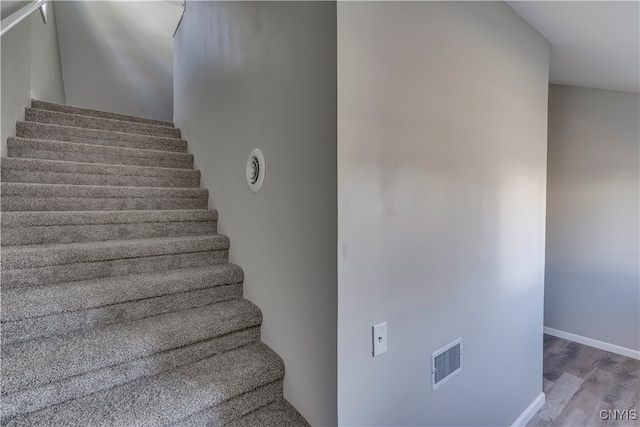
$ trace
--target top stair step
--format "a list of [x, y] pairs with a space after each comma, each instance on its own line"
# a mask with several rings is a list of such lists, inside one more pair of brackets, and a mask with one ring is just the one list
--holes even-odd
[[160, 126], [173, 127], [173, 123], [166, 121], [141, 117], [86, 108], [48, 102], [37, 100], [31, 100], [31, 107], [37, 109], [54, 111], [64, 113], [87, 116], [138, 123], [143, 123]]
[[25, 120], [33, 122], [62, 125], [82, 128], [103, 130], [143, 135], [176, 138], [180, 139], [180, 130], [173, 127], [153, 125], [144, 123], [140, 123], [80, 115], [64, 113], [48, 110], [44, 110], [29, 108], [25, 110]]

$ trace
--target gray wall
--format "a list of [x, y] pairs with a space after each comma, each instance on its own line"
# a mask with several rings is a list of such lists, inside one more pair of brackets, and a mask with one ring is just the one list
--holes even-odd
[[64, 89], [55, 16], [54, 2], [51, 2], [47, 5], [48, 23], [45, 25], [39, 12], [35, 12], [32, 16], [32, 27], [31, 50], [32, 54], [31, 75], [31, 94], [32, 98], [60, 103], [65, 103], [66, 98]]
[[173, 109], [172, 36], [181, 13], [181, 8], [164, 1], [62, 1], [55, 4], [60, 24], [58, 31], [60, 42], [60, 49], [67, 103], [85, 107], [172, 121]]
[[[339, 247], [338, 412], [340, 425], [510, 425], [542, 391], [542, 355], [547, 113], [549, 43], [502, 2], [338, 2], [338, 209]], [[431, 353], [461, 336], [464, 351], [462, 372], [434, 392], [430, 385]], [[371, 325], [388, 322], [388, 353], [371, 357]]]
[[[6, 138], [15, 135], [15, 122], [24, 119], [24, 108], [28, 107], [32, 96], [38, 99], [61, 103], [65, 103], [65, 96], [60, 63], [56, 25], [56, 18], [54, 8], [49, 3], [48, 14], [48, 25], [44, 23], [38, 10], [3, 36], [1, 40], [1, 115], [0, 132], [1, 144], [0, 151], [2, 156], [6, 156]], [[11, 9], [3, 10], [3, 16], [15, 11], [16, 7], [24, 5], [16, 2]]]
[[0, 17], [3, 19], [15, 12], [29, 3], [29, 1], [2, 0], [0, 3]]
[[31, 55], [24, 52], [29, 52], [31, 48], [31, 21], [27, 20], [16, 26], [1, 38], [1, 64], [0, 87], [1, 104], [0, 115], [1, 121], [0, 125], [1, 151], [2, 157], [6, 157], [6, 141], [8, 137], [15, 135], [15, 122], [24, 119], [24, 108], [28, 106], [29, 102], [31, 83]]
[[[283, 357], [286, 365], [285, 395], [314, 426], [336, 424], [337, 267], [336, 146], [336, 4], [329, 2], [194, 2], [189, 2], [174, 44], [175, 95], [174, 102], [175, 119], [195, 156], [196, 167], [202, 170], [202, 185], [210, 190], [210, 207], [220, 210], [219, 230], [231, 238], [231, 260], [245, 269], [245, 297], [258, 305], [264, 314], [262, 339]], [[251, 150], [258, 147], [263, 150], [266, 160], [266, 178], [261, 192], [251, 193], [244, 178], [246, 161]]]
[[640, 94], [551, 85], [549, 97], [549, 137], [546, 276], [545, 287], [545, 326], [578, 335], [635, 350], [640, 350], [640, 276], [639, 228], [640, 182], [639, 169], [640, 147]]

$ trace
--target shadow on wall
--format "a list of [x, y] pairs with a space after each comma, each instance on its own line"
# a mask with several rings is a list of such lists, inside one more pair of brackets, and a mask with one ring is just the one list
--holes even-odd
[[68, 104], [168, 120], [173, 120], [173, 34], [181, 13], [181, 8], [166, 2], [135, 2], [62, 2], [54, 4], [60, 24], [58, 31], [64, 82]]

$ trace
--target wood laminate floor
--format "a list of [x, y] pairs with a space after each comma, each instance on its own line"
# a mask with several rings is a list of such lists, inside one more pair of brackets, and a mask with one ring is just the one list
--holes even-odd
[[[640, 361], [545, 334], [544, 339], [543, 380], [543, 390], [546, 395], [546, 403], [527, 425], [529, 427], [562, 426], [560, 427], [640, 426]], [[624, 418], [623, 410], [636, 411], [637, 417], [634, 421], [629, 414], [626, 420], [602, 419], [600, 415], [603, 410], [619, 411]]]

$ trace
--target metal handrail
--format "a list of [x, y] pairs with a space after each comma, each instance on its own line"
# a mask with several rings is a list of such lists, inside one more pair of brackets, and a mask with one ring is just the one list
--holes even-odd
[[176, 37], [175, 36], [179, 28], [183, 18], [186, 11], [186, 0], [183, 0], [181, 6], [183, 10], [180, 18], [177, 24], [172, 37]]
[[[26, 18], [32, 13], [36, 10], [42, 8], [46, 5], [49, 0], [36, 0], [31, 3], [25, 6], [19, 10], [15, 12], [0, 22], [0, 37], [2, 36], [15, 26]], [[46, 23], [46, 16], [43, 10], [43, 17]]]

